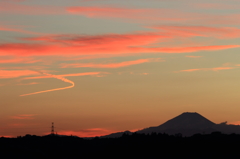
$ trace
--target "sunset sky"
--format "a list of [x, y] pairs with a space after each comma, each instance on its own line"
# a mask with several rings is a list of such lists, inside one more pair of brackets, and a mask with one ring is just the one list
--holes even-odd
[[157, 126], [170, 119], [184, 112], [197, 112], [216, 123], [227, 121], [229, 123], [240, 124], [240, 11], [240, 0], [201, 0], [197, 1], [189, 0], [0, 0], [0, 136], [18, 136], [27, 134], [44, 135], [50, 133], [51, 123], [54, 122], [58, 134], [71, 134], [83, 137], [109, 134], [109, 133], [128, 130], [133, 131], [152, 126]]

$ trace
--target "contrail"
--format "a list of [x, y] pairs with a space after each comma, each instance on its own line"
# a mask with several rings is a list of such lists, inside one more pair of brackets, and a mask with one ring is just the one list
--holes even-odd
[[67, 89], [72, 88], [76, 85], [75, 84], [74, 82], [67, 79], [59, 75], [54, 75], [46, 73], [41, 72], [39, 71], [35, 71], [49, 76], [53, 76], [51, 77], [59, 79], [67, 83], [70, 83], [71, 85], [71, 86], [60, 88], [53, 89], [42, 91], [32, 93], [20, 95], [21, 96], [26, 96], [36, 94], [48, 92], [54, 91]]

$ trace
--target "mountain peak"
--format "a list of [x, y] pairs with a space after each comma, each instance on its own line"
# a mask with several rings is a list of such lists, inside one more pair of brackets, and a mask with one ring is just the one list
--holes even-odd
[[206, 128], [211, 127], [216, 124], [199, 114], [200, 113], [195, 112], [185, 112], [169, 120], [163, 124], [159, 126], [166, 128]]
[[210, 130], [216, 124], [196, 112], [185, 112], [175, 117], [156, 127], [152, 127], [146, 128], [137, 132], [142, 133], [161, 132], [163, 133], [164, 132], [171, 134], [182, 133], [186, 135], [191, 135], [195, 133], [201, 132], [205, 132]]

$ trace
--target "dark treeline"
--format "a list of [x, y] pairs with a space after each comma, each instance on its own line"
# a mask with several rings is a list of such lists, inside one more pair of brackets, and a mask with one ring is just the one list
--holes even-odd
[[17, 159], [21, 158], [25, 159], [29, 158], [34, 159], [44, 159], [49, 158], [56, 159], [60, 158], [67, 159], [76, 158], [80, 159], [91, 158], [109, 158], [113, 159], [120, 158], [122, 159], [127, 158], [133, 159], [138, 158], [154, 159], [169, 158], [174, 159], [178, 158], [205, 159], [221, 158], [228, 159], [240, 158], [239, 148], [240, 142], [240, 134], [231, 134], [229, 135], [218, 132], [214, 132], [210, 134], [196, 134], [190, 137], [182, 137], [180, 133], [175, 135], [159, 134], [153, 133], [148, 135], [135, 133], [129, 135], [124, 133], [122, 137], [116, 138], [102, 138], [96, 137], [91, 139], [87, 139], [70, 136], [63, 136], [51, 135], [43, 136], [27, 135], [22, 137], [12, 138], [0, 138], [0, 158], [6, 159], [11, 158]]

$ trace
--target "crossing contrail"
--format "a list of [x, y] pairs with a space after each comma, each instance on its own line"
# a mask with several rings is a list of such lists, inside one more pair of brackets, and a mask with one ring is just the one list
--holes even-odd
[[19, 95], [21, 96], [25, 96], [37, 94], [48, 92], [62, 90], [72, 88], [76, 85], [75, 84], [74, 82], [69, 80], [65, 78], [60, 75], [54, 75], [46, 73], [40, 72], [41, 71], [37, 71], [35, 72], [39, 72], [39, 73], [47, 75], [52, 77], [63, 81], [67, 83], [70, 83], [71, 85], [66, 87], [53, 89], [41, 91], [27, 94]]

